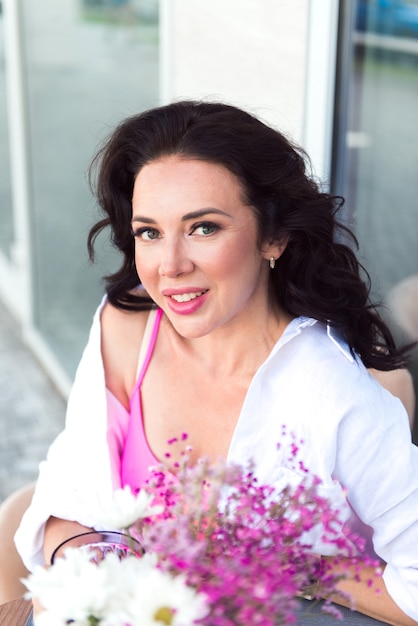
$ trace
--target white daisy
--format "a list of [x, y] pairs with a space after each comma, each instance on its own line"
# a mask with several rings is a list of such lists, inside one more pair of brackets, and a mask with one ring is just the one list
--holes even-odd
[[108, 528], [127, 529], [136, 521], [141, 518], [156, 515], [162, 512], [163, 507], [159, 506], [152, 506], [152, 502], [153, 496], [141, 489], [137, 495], [133, 494], [129, 486], [126, 486], [122, 489], [117, 490], [113, 493], [113, 497], [108, 507], [103, 508], [103, 515], [99, 522], [103, 527]]
[[129, 608], [131, 626], [191, 626], [194, 622], [207, 614], [208, 608], [204, 594], [200, 594], [186, 584], [185, 579], [181, 576], [174, 577], [155, 568], [146, 572], [144, 571], [134, 579], [136, 587], [133, 591]]
[[[53, 566], [47, 569], [39, 566], [24, 582], [29, 591], [25, 597], [36, 597], [45, 608], [47, 612], [52, 614], [58, 622], [70, 619], [79, 620], [80, 624], [91, 615], [99, 617], [105, 609], [107, 599], [106, 574], [103, 570], [90, 561], [91, 556], [83, 550], [68, 548], [65, 552], [65, 558], [57, 559]], [[47, 616], [41, 618], [47, 623]]]

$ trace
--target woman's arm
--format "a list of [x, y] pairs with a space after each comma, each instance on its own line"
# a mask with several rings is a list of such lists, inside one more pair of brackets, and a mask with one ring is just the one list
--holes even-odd
[[92, 531], [93, 529], [74, 521], [65, 520], [54, 517], [50, 517], [46, 524], [45, 531], [43, 549], [45, 564], [51, 564], [51, 557], [56, 547], [60, 545], [64, 541], [76, 535], [86, 532]]
[[[94, 525], [97, 511], [101, 508], [101, 503], [108, 501], [112, 493], [112, 468], [110, 462], [107, 441], [107, 406], [105, 390], [105, 381], [100, 349], [101, 332], [100, 317], [104, 301], [95, 314], [88, 342], [79, 365], [68, 403], [65, 429], [55, 440], [48, 451], [47, 460], [41, 463], [40, 472], [31, 506], [26, 512], [15, 537], [17, 548], [28, 570], [32, 571], [36, 565], [44, 565], [43, 544], [45, 525], [50, 517], [79, 519], [81, 524], [87, 527]], [[48, 550], [53, 549], [58, 543], [53, 537], [48, 545]]]
[[387, 371], [382, 371], [374, 369], [369, 369], [370, 374], [384, 387], [393, 395], [401, 400], [408, 414], [411, 431], [413, 430], [414, 422], [414, 417], [416, 400], [412, 377], [410, 373], [407, 369], [399, 369]]
[[[66, 540], [75, 535], [92, 530], [92, 529], [82, 525], [77, 522], [65, 520], [53, 517], [50, 517], [46, 523], [45, 528], [43, 550], [45, 562], [46, 563], [45, 567], [49, 567], [51, 561], [51, 557], [56, 547]], [[33, 616], [35, 624], [37, 618], [44, 610], [44, 608], [36, 597], [32, 599], [33, 611]]]
[[[324, 557], [324, 558], [331, 570], [337, 572], [341, 571], [345, 576], [338, 585], [338, 589], [349, 596], [346, 601], [343, 597], [337, 596], [332, 598], [333, 602], [348, 607], [375, 619], [386, 622], [394, 626], [413, 626], [418, 623], [408, 616], [398, 607], [389, 594], [386, 588], [383, 578], [377, 575], [375, 570], [372, 566], [365, 565], [361, 568], [360, 581], [355, 578], [357, 571], [354, 566], [347, 564], [345, 567], [341, 557], [336, 564], [333, 557]], [[373, 581], [371, 585], [369, 581]]]
[[[396, 626], [411, 626], [418, 623], [405, 614], [395, 603], [388, 592], [382, 577], [377, 577], [373, 568], [364, 566], [361, 580], [357, 581], [354, 577], [344, 579], [338, 586], [341, 590], [349, 595], [355, 603], [356, 610], [369, 616]], [[402, 401], [408, 414], [411, 430], [413, 429], [415, 405], [416, 400], [411, 376], [408, 370], [402, 369], [387, 371], [379, 371], [371, 368], [369, 371], [380, 384]], [[348, 607], [350, 602], [344, 603], [342, 598], [335, 598], [334, 602]], [[373, 581], [372, 587], [367, 583], [368, 579]]]

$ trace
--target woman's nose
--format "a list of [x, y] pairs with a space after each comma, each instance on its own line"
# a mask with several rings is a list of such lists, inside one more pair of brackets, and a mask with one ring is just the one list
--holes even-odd
[[187, 248], [186, 243], [180, 240], [172, 240], [166, 239], [162, 247], [162, 255], [160, 261], [160, 265], [159, 272], [161, 276], [165, 276], [173, 278], [183, 274], [190, 273], [194, 268], [194, 264], [187, 253]]

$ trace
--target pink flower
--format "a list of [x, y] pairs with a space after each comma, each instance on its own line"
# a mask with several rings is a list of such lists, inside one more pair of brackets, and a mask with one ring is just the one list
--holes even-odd
[[[157, 553], [160, 567], [174, 576], [182, 574], [189, 585], [209, 597], [210, 613], [200, 622], [205, 626], [245, 626], [250, 623], [265, 626], [293, 623], [295, 619], [296, 597], [302, 593], [325, 599], [336, 593], [336, 586], [342, 575], [334, 573], [314, 551], [307, 539], [307, 532], [316, 531], [323, 544], [334, 546], [337, 553], [355, 561], [357, 553], [361, 553], [364, 544], [356, 537], [344, 531], [344, 524], [328, 501], [319, 494], [320, 480], [310, 475], [298, 458], [301, 443], [291, 437], [290, 456], [302, 473], [302, 481], [295, 487], [287, 487], [277, 494], [271, 486], [258, 484], [251, 465], [245, 467], [222, 464], [212, 465], [203, 458], [191, 468], [186, 456], [180, 461], [176, 477], [162, 467], [154, 472], [145, 490], [154, 497], [153, 504], [164, 505], [164, 512], [151, 519], [139, 520], [130, 531], [144, 544], [146, 550]], [[330, 613], [338, 610], [333, 607], [326, 605]]]

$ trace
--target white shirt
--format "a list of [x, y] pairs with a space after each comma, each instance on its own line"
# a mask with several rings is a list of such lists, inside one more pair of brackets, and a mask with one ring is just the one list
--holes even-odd
[[[289, 460], [289, 449], [283, 441], [283, 426], [301, 442], [300, 452], [304, 465], [322, 481], [321, 489], [347, 520], [355, 512], [355, 523], [366, 538], [373, 530], [373, 546], [377, 555], [387, 563], [384, 573], [386, 587], [396, 603], [407, 615], [418, 621], [418, 448], [412, 444], [407, 415], [400, 401], [380, 386], [331, 329], [310, 318], [296, 318], [289, 325], [253, 378], [247, 393], [228, 453], [228, 461], [240, 463], [253, 459], [259, 481], [279, 487], [289, 482], [298, 482], [302, 476]], [[100, 313], [104, 300], [95, 315], [88, 342], [78, 368], [68, 404], [65, 429], [51, 446], [47, 458], [40, 466], [40, 474], [32, 504], [26, 513], [16, 535], [16, 544], [26, 566], [30, 570], [43, 561], [42, 552], [44, 525], [49, 516], [78, 521], [85, 526], [97, 528], [102, 507], [109, 505], [113, 489], [120, 486], [112, 475], [107, 442], [107, 410], [104, 373], [100, 347]]]

